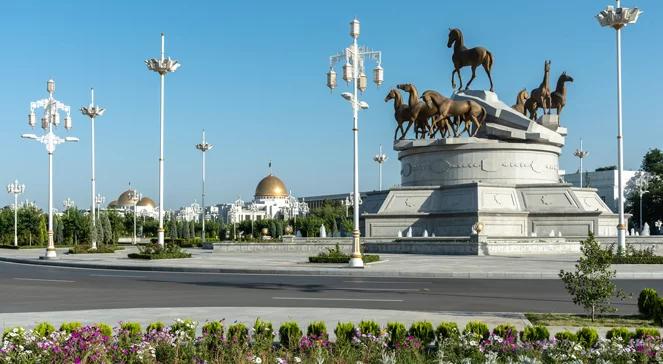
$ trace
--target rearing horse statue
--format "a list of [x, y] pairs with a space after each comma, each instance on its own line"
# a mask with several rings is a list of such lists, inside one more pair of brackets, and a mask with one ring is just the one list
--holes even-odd
[[551, 61], [547, 60], [544, 63], [544, 77], [539, 87], [532, 90], [530, 96], [525, 105], [525, 109], [530, 112], [530, 120], [537, 120], [537, 109], [541, 108], [544, 110], [544, 114], [550, 114], [551, 102], [552, 104], [551, 93], [549, 85], [550, 71], [550, 67]]
[[427, 120], [438, 110], [431, 110], [427, 104], [420, 100], [416, 87], [412, 84], [398, 84], [396, 88], [408, 92], [409, 94], [408, 104], [410, 113], [410, 123], [406, 129], [406, 133], [408, 131], [410, 126], [414, 124], [415, 130], [415, 138], [419, 138], [420, 134], [422, 139], [431, 134], [431, 128]]
[[462, 90], [462, 81], [460, 69], [466, 66], [471, 66], [472, 74], [471, 78], [465, 87], [466, 91], [475, 77], [476, 68], [480, 65], [483, 67], [490, 81], [490, 91], [493, 92], [493, 83], [491, 75], [491, 71], [493, 63], [493, 56], [486, 48], [482, 47], [466, 48], [464, 44], [462, 32], [459, 28], [449, 29], [447, 48], [454, 46], [454, 50], [452, 58], [454, 69], [452, 73], [452, 88], [456, 88], [454, 76], [457, 72], [460, 84], [458, 90]]

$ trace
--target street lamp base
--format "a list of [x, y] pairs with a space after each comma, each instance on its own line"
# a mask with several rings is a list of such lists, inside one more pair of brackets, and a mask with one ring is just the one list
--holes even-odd
[[47, 249], [46, 252], [47, 253], [43, 256], [40, 256], [39, 259], [44, 260], [49, 260], [56, 259], [58, 258], [56, 253], [55, 249], [49, 250], [51, 249]]
[[364, 263], [362, 258], [360, 257], [354, 257], [350, 259], [349, 263], [349, 267], [352, 268], [364, 268]]

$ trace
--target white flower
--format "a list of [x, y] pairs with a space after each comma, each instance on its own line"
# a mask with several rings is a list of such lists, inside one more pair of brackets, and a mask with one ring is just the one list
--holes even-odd
[[259, 364], [263, 363], [262, 362], [262, 359], [260, 357], [256, 356], [254, 358], [254, 363]]
[[296, 356], [294, 358], [295, 363], [300, 363], [302, 362], [301, 358], [300, 358]]

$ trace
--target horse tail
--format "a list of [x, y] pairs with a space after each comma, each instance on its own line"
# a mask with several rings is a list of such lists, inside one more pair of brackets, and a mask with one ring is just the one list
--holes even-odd
[[486, 110], [482, 105], [481, 107], [480, 105], [481, 109], [479, 114], [480, 116], [478, 120], [480, 124], [484, 124], [485, 118], [486, 120], [487, 114]]
[[486, 66], [489, 72], [492, 68], [493, 62], [493, 56], [491, 52], [487, 50], [486, 51], [487, 58], [486, 65]]

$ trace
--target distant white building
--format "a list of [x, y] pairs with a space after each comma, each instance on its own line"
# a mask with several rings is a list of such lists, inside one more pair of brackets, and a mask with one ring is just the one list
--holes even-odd
[[[610, 207], [613, 212], [617, 211], [619, 193], [618, 182], [618, 170], [604, 170], [600, 171], [587, 171], [582, 173], [582, 183], [584, 188], [597, 188], [597, 193], [604, 202]], [[565, 174], [563, 177], [566, 183], [570, 183], [576, 187], [580, 187], [580, 172], [569, 174]], [[625, 170], [622, 175], [624, 189], [627, 185], [633, 179], [637, 172], [635, 171]]]
[[295, 216], [303, 216], [308, 214], [308, 205], [299, 201], [293, 196], [291, 196], [282, 180], [270, 173], [257, 184], [253, 201], [247, 202], [239, 199], [230, 204], [224, 205], [220, 205], [220, 211], [225, 212], [226, 217], [225, 221], [229, 223], [238, 223], [242, 221], [255, 221], [264, 219], [287, 218], [291, 218]]
[[[119, 195], [118, 199], [112, 201], [108, 204], [107, 209], [122, 212], [134, 212], [134, 201], [132, 197], [137, 194], [136, 190], [130, 188]], [[136, 214], [137, 216], [158, 218], [158, 214], [159, 208], [153, 200], [146, 196], [142, 196], [137, 202], [135, 206]]]
[[194, 201], [190, 206], [186, 206], [179, 209], [175, 212], [175, 219], [178, 221], [182, 221], [191, 222], [189, 221], [199, 222], [202, 210], [200, 204]]

